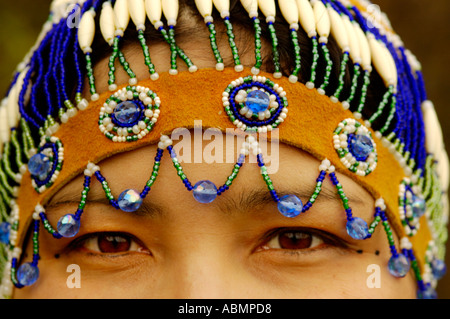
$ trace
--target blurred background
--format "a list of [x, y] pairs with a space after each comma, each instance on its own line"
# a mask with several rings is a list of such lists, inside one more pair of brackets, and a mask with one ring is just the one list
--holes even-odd
[[[422, 65], [429, 98], [434, 102], [444, 133], [448, 153], [450, 142], [450, 100], [447, 95], [450, 91], [449, 79], [450, 73], [450, 34], [450, 0], [434, 0], [430, 1], [418, 0], [373, 0], [373, 4], [378, 4], [388, 16], [394, 29], [401, 37], [406, 47], [414, 53]], [[12, 73], [29, 49], [33, 45], [42, 25], [48, 16], [50, 0], [0, 0], [2, 10], [0, 10], [0, 96], [3, 97], [11, 80]], [[439, 283], [438, 290], [440, 298], [450, 299], [450, 273]], [[447, 255], [447, 265], [450, 265], [450, 246]]]

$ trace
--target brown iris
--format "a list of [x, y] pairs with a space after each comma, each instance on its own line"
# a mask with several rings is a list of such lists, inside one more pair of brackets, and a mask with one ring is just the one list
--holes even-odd
[[312, 242], [312, 235], [308, 233], [296, 231], [285, 231], [287, 232], [283, 232], [278, 235], [278, 241], [281, 248], [285, 249], [289, 249], [293, 250], [298, 249], [306, 249], [310, 247]]
[[102, 234], [98, 236], [98, 246], [100, 251], [104, 253], [116, 253], [125, 252], [129, 251], [129, 250], [131, 246], [131, 239], [123, 236], [112, 234]]

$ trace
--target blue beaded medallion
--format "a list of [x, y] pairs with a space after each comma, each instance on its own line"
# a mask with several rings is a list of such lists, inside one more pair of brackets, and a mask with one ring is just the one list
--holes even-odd
[[148, 88], [137, 86], [128, 86], [116, 92], [107, 99], [100, 111], [99, 124], [100, 131], [107, 137], [114, 142], [132, 142], [143, 138], [151, 131], [159, 118], [160, 110], [160, 100], [158, 96]]
[[28, 169], [31, 175], [32, 181], [32, 185], [38, 193], [41, 193], [52, 186], [58, 176], [60, 171], [62, 170], [64, 154], [64, 149], [61, 141], [55, 137], [49, 137], [47, 136], [42, 139], [37, 153], [31, 157], [28, 163]]
[[376, 145], [368, 128], [353, 119], [346, 119], [340, 123], [334, 132], [333, 139], [334, 147], [340, 158], [342, 163], [352, 172], [360, 176], [366, 176], [375, 170], [377, 163], [377, 158]]
[[231, 122], [239, 128], [247, 132], [265, 132], [270, 131], [276, 128], [286, 119], [288, 110], [288, 103], [286, 97], [286, 92], [279, 85], [264, 77], [260, 76], [246, 76], [248, 77], [236, 79], [224, 91], [222, 100], [225, 111]]

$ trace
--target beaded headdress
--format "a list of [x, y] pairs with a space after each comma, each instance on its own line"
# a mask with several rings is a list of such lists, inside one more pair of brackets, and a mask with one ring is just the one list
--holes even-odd
[[[380, 222], [388, 237], [392, 257], [385, 263], [393, 277], [403, 277], [412, 270], [418, 282], [418, 298], [434, 298], [437, 281], [445, 272], [444, 258], [448, 212], [448, 160], [439, 123], [432, 103], [427, 98], [420, 64], [393, 31], [385, 15], [375, 21], [369, 12], [370, 1], [360, 0], [244, 0], [230, 4], [230, 0], [194, 0], [199, 12], [205, 23], [216, 67], [211, 69], [199, 69], [175, 40], [179, 5], [178, 0], [53, 0], [51, 13], [36, 43], [16, 70], [11, 86], [0, 107], [0, 236], [1, 296], [7, 298], [12, 297], [14, 289], [33, 285], [39, 278], [39, 224], [56, 239], [75, 236], [79, 230], [91, 183], [100, 182], [111, 205], [118, 210], [137, 211], [157, 179], [161, 159], [167, 149], [179, 177], [198, 202], [207, 204], [226, 194], [250, 154], [255, 154], [264, 181], [280, 213], [289, 218], [299, 218], [311, 208], [320, 194], [324, 180], [329, 177], [342, 201], [348, 235], [357, 240], [369, 239]], [[199, 118], [205, 127], [239, 128], [245, 136], [237, 161], [225, 183], [219, 187], [207, 179], [192, 184], [177, 157], [170, 133], [180, 127], [191, 128]], [[303, 149], [320, 160], [315, 188], [306, 203], [294, 195], [279, 196], [264, 161], [258, 137], [270, 139], [276, 129], [281, 142]], [[103, 158], [151, 144], [158, 145], [149, 179], [141, 191], [126, 189], [116, 199], [98, 165]], [[78, 174], [85, 174], [77, 211], [66, 215], [54, 226], [47, 219], [45, 205], [52, 196]], [[244, 68], [233, 31], [233, 5], [245, 7], [254, 30], [254, 66]], [[368, 222], [354, 215], [336, 171], [352, 178], [369, 191], [376, 200], [372, 220]], [[133, 22], [149, 75], [147, 79], [138, 79], [120, 48], [128, 28]], [[148, 20], [170, 48], [170, 71], [159, 74], [157, 65], [153, 64], [145, 33]], [[94, 74], [93, 48], [96, 40], [108, 43], [110, 51], [107, 91], [99, 95]], [[235, 67], [226, 66], [217, 42], [216, 22], [223, 22]], [[289, 29], [292, 66], [284, 67], [277, 34], [282, 26]], [[263, 71], [263, 24], [271, 40], [271, 73]], [[368, 92], [378, 79], [384, 90], [382, 96], [369, 98], [377, 103], [375, 109], [368, 108]], [[33, 243], [33, 258], [22, 261], [22, 246], [29, 230]], [[120, 65], [129, 77], [129, 85], [116, 85], [115, 67]], [[333, 41], [341, 51], [341, 57], [337, 62], [330, 57], [330, 45]], [[305, 44], [299, 42], [299, 32], [307, 36], [310, 52], [304, 52]], [[178, 72], [179, 60], [186, 64], [188, 71]], [[305, 55], [312, 56], [312, 65], [302, 63]], [[400, 238], [399, 248], [395, 243], [393, 229]], [[334, 84], [331, 76], [338, 73]], [[348, 75], [350, 86], [344, 85]]]

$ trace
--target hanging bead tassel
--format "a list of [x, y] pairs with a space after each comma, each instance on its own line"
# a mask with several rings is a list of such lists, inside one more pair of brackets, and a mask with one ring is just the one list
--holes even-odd
[[95, 15], [95, 11], [92, 7], [91, 9], [85, 12], [81, 18], [78, 31], [78, 39], [79, 45], [81, 49], [85, 55], [86, 63], [86, 70], [90, 88], [91, 100], [95, 101], [99, 99], [99, 96], [96, 90], [95, 79], [94, 77], [91, 56], [92, 51], [91, 47], [95, 34], [95, 23], [94, 19]]
[[209, 39], [210, 37], [210, 43], [216, 62], [216, 70], [220, 71], [224, 70], [224, 66], [223, 59], [219, 51], [216, 38], [216, 32], [214, 22], [214, 20], [212, 16], [213, 4], [212, 0], [196, 0], [195, 2], [198, 10], [203, 18], [206, 25], [208, 29], [210, 34]]
[[238, 49], [234, 40], [235, 36], [233, 32], [233, 27], [230, 21], [230, 0], [213, 0], [214, 7], [218, 10], [225, 25], [229, 43], [232, 52], [232, 56], [234, 61], [235, 67], [235, 72], [239, 72], [243, 71], [244, 67], [241, 63], [238, 51]]
[[248, 13], [251, 20], [252, 18], [255, 35], [255, 64], [251, 70], [252, 74], [257, 75], [259, 74], [262, 64], [262, 56], [261, 51], [262, 45], [261, 41], [262, 29], [260, 24], [260, 20], [258, 16], [258, 0], [241, 0], [241, 3]]
[[329, 16], [326, 8], [322, 1], [316, 0], [312, 0], [311, 4], [313, 8], [316, 28], [319, 38], [318, 43], [319, 41], [320, 50], [324, 59], [326, 63], [324, 78], [323, 82], [318, 89], [318, 92], [323, 95], [326, 93], [325, 91], [329, 84], [330, 77], [333, 67], [333, 63], [331, 59], [329, 50], [327, 46], [328, 40], [331, 30], [331, 24]]
[[309, 81], [305, 84], [309, 89], [313, 89], [316, 85], [316, 76], [318, 61], [320, 57], [319, 54], [319, 44], [317, 38], [317, 34], [315, 17], [313, 9], [310, 2], [307, 0], [297, 0], [297, 4], [298, 10], [299, 20], [302, 27], [308, 36], [311, 40], [312, 44], [312, 52], [313, 60], [311, 66], [311, 75]]
[[146, 42], [144, 33], [145, 31], [145, 24], [146, 16], [144, 0], [136, 0], [132, 1], [129, 1], [129, 9], [130, 15], [136, 27], [138, 34], [138, 39], [142, 49], [144, 56], [144, 61], [149, 71], [151, 80], [156, 80], [159, 78], [159, 74], [157, 73], [154, 65], [151, 60], [150, 56], [149, 49]]
[[301, 57], [300, 53], [301, 49], [298, 40], [298, 36], [297, 32], [299, 28], [299, 11], [296, 0], [280, 0], [279, 3], [280, 9], [283, 16], [288, 23], [289, 24], [291, 41], [294, 49], [295, 59], [295, 66], [288, 80], [292, 83], [296, 83], [298, 80], [298, 75], [300, 71], [301, 67]]
[[270, 36], [272, 44], [272, 49], [274, 68], [274, 74], [273, 74], [275, 78], [281, 78], [282, 74], [281, 70], [280, 57], [278, 47], [278, 39], [276, 34], [276, 30], [274, 26], [275, 21], [276, 17], [276, 6], [274, 0], [268, 0], [266, 1], [258, 1], [259, 8], [263, 13], [266, 18], [266, 22], [268, 26]]
[[341, 61], [340, 70], [338, 80], [338, 86], [334, 94], [332, 95], [331, 100], [336, 103], [338, 102], [341, 94], [344, 88], [344, 79], [346, 72], [348, 63], [350, 59], [350, 47], [348, 34], [345, 26], [344, 21], [340, 14], [328, 3], [327, 8], [329, 14], [331, 25], [331, 32], [333, 36], [336, 40], [339, 46], [343, 50], [343, 55]]

